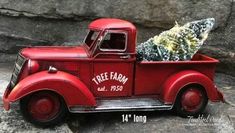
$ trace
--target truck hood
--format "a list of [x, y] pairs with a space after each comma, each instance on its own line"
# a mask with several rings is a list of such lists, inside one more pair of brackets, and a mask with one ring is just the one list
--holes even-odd
[[53, 47], [55, 46], [42, 47], [38, 46], [40, 47], [31, 47], [22, 49], [20, 53], [25, 57], [31, 59], [60, 59], [77, 58], [87, 58], [88, 56], [88, 54], [84, 46], [68, 47], [64, 46], [58, 47], [60, 46]]

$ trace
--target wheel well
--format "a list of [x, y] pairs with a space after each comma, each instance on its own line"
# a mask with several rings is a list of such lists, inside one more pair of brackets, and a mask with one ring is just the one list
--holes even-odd
[[201, 85], [196, 83], [191, 83], [193, 84], [189, 84], [181, 88], [177, 94], [175, 99], [174, 102], [175, 103], [178, 99], [181, 93], [185, 91], [186, 89], [190, 87], [194, 87], [198, 88], [202, 91], [203, 91], [206, 96], [207, 100], [208, 98], [208, 97], [206, 89]]

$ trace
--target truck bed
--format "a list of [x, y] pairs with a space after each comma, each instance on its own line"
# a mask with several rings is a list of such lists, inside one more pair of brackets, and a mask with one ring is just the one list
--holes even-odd
[[136, 63], [135, 82], [135, 95], [152, 94], [159, 94], [161, 90], [161, 86], [168, 77], [174, 74], [184, 70], [193, 70], [197, 71], [206, 75], [212, 80], [213, 80], [216, 65], [219, 61], [213, 58], [200, 54], [195, 54], [193, 58], [189, 61], [144, 61], [138, 62]]

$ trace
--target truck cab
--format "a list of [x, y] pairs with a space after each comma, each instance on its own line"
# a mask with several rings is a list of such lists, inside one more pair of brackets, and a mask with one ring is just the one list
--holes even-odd
[[[130, 23], [126, 21], [115, 19], [100, 19], [91, 23], [89, 27], [90, 31], [85, 41], [85, 42], [89, 48], [91, 57], [93, 61], [93, 72], [92, 76], [91, 83], [93, 90], [93, 94], [97, 97], [110, 97], [131, 96], [132, 94], [133, 82], [133, 78], [129, 78], [134, 76], [135, 55], [136, 33], [136, 27]], [[98, 35], [91, 45], [90, 41], [90, 34], [98, 34]]]
[[89, 26], [89, 31], [82, 44], [71, 47], [63, 46], [31, 47], [25, 48], [20, 51], [16, 60], [10, 83], [6, 89], [3, 99], [5, 109], [9, 111], [11, 103], [19, 101], [23, 116], [29, 121], [37, 125], [44, 126], [49, 126], [54, 125], [63, 120], [67, 112], [77, 113], [100, 112], [123, 111], [129, 111], [138, 110], [143, 111], [166, 110], [175, 109], [178, 114], [182, 116], [197, 115], [203, 111], [207, 104], [208, 100], [215, 102], [223, 101], [223, 95], [216, 87], [213, 82], [216, 65], [219, 61], [205, 55], [196, 54], [191, 61], [166, 62], [154, 61], [150, 62], [142, 61], [136, 61], [136, 29], [134, 25], [128, 21], [110, 18], [104, 18], [93, 21]]

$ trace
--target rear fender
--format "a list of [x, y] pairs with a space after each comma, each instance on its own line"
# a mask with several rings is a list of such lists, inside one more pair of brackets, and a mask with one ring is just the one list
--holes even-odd
[[93, 95], [86, 86], [86, 85], [79, 80], [79, 78], [67, 73], [59, 71], [56, 73], [49, 73], [46, 71], [42, 71], [29, 76], [20, 81], [13, 89], [9, 94], [7, 98], [10, 102], [12, 102], [16, 101], [25, 96], [34, 92], [44, 90], [48, 90], [53, 91], [57, 93], [63, 97], [68, 107], [77, 105], [86, 106], [94, 106], [97, 104]]
[[219, 97], [217, 89], [214, 84], [212, 80], [210, 79], [205, 75], [199, 72], [190, 70], [186, 70], [188, 71], [183, 71], [175, 74], [169, 77], [165, 83], [163, 84], [161, 88], [162, 88], [160, 96], [161, 101], [162, 101], [166, 104], [173, 104], [175, 101], [177, 96], [181, 89], [188, 85], [195, 84], [202, 86], [205, 90], [209, 99], [212, 101], [218, 101], [222, 98]]

